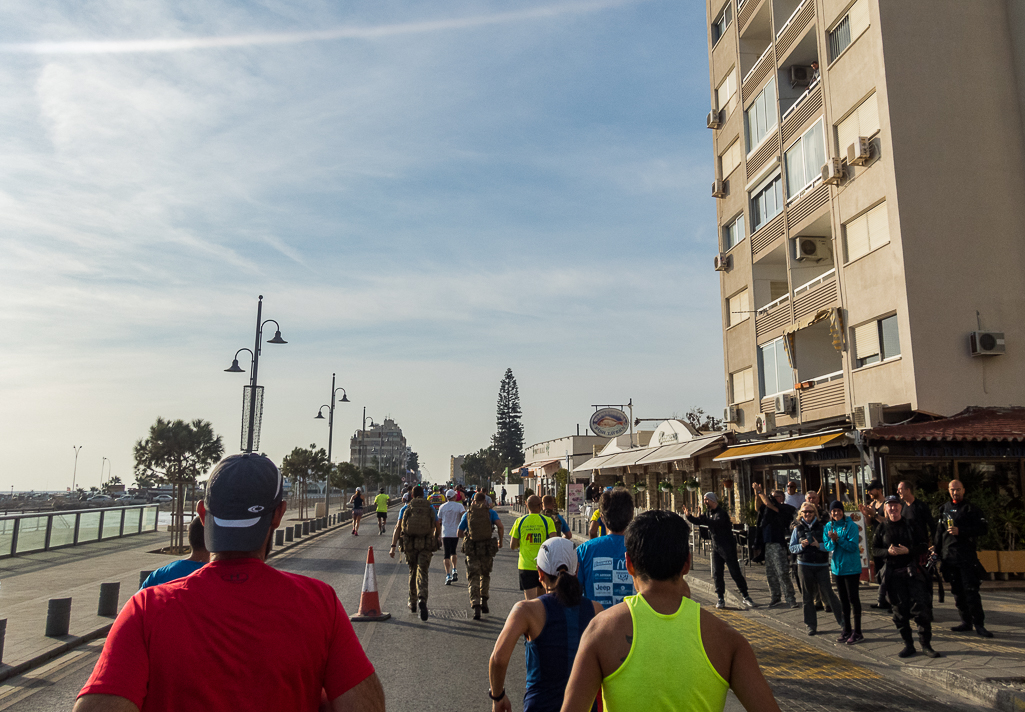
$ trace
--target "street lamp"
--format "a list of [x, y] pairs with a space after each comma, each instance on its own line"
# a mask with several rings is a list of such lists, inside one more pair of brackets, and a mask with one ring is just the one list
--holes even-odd
[[81, 446], [72, 446], [75, 451], [75, 458], [73, 474], [73, 482], [71, 490], [72, 495], [74, 495], [75, 489], [75, 483], [77, 475], [77, 461], [80, 449], [83, 447]]
[[343, 394], [339, 402], [349, 403], [344, 387], [335, 387], [335, 374], [333, 372], [330, 405], [322, 405], [314, 419], [324, 419], [322, 412], [325, 407], [329, 409], [328, 423], [329, 431], [329, 442], [327, 452], [329, 469], [327, 477], [327, 486], [325, 492], [325, 513], [329, 514], [330, 491], [331, 487], [330, 482], [330, 472], [332, 452], [333, 436], [333, 418], [335, 403], [335, 397], [338, 390], [342, 390]]
[[253, 452], [257, 401], [257, 391], [258, 363], [261, 350], [263, 327], [268, 323], [274, 322], [276, 330], [273, 338], [269, 339], [266, 343], [279, 344], [288, 343], [282, 339], [278, 322], [272, 319], [262, 321], [262, 302], [263, 296], [259, 295], [256, 325], [255, 345], [253, 350], [245, 348], [239, 349], [236, 353], [231, 366], [224, 372], [238, 373], [245, 372], [238, 364], [238, 355], [244, 351], [248, 351], [251, 356], [251, 374], [248, 416], [248, 428], [245, 448], [245, 452], [249, 453]]
[[[365, 412], [365, 406], [363, 412], [362, 430], [360, 448], [360, 469], [361, 475], [365, 467], [365, 454], [366, 456], [365, 447], [366, 423], [368, 419]], [[373, 425], [373, 418], [369, 417], [372, 427]]]
[[100, 488], [102, 492], [104, 482], [103, 478], [103, 474], [105, 466], [109, 461], [105, 456], [102, 458], [101, 465]]

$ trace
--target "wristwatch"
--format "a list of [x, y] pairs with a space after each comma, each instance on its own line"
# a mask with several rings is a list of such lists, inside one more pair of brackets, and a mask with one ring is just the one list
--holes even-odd
[[489, 688], [488, 694], [489, 698], [494, 701], [498, 701], [505, 697], [505, 691], [504, 687], [500, 694], [496, 696], [492, 694], [491, 690]]

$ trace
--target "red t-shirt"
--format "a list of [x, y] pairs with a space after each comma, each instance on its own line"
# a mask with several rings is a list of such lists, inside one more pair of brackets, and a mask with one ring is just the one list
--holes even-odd
[[331, 701], [367, 678], [375, 671], [363, 650], [344, 609], [333, 589], [322, 581], [274, 569], [256, 558], [212, 562], [189, 577], [137, 592], [124, 607], [113, 626], [90, 679], [79, 694], [106, 694], [124, 697], [144, 711], [216, 710], [317, 711], [323, 689]]

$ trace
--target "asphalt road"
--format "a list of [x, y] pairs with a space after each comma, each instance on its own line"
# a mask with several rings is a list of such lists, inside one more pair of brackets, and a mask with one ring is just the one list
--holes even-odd
[[[319, 578], [333, 586], [350, 614], [357, 610], [368, 547], [374, 546], [379, 589], [383, 609], [393, 614], [389, 621], [353, 624], [385, 687], [388, 710], [490, 711], [487, 695], [487, 660], [509, 609], [522, 596], [517, 589], [515, 554], [504, 547], [499, 553], [492, 580], [491, 615], [473, 622], [461, 564], [459, 583], [445, 587], [440, 555], [432, 562], [429, 600], [430, 620], [422, 622], [406, 608], [408, 568], [401, 560], [387, 558], [389, 536], [377, 536], [376, 523], [367, 519], [358, 538], [346, 532], [322, 536], [270, 561], [278, 568]], [[750, 639], [783, 710], [894, 710], [920, 709], [941, 712], [983, 709], [923, 686], [893, 669], [869, 667], [832, 655], [786, 635], [738, 611], [725, 611], [720, 614]], [[103, 642], [96, 641], [29, 673], [0, 685], [0, 711], [35, 712], [71, 709], [76, 695], [90, 674]], [[515, 709], [521, 709], [525, 677], [522, 643], [513, 657], [506, 683]], [[726, 710], [742, 710], [735, 699], [730, 698]], [[503, 515], [507, 532], [513, 519]], [[703, 605], [715, 603], [694, 594]]]

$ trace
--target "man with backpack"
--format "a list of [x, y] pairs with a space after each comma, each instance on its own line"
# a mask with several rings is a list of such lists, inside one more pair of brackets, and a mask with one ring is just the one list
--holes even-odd
[[526, 501], [528, 513], [515, 521], [510, 532], [510, 549], [519, 550], [518, 566], [519, 578], [519, 587], [524, 593], [525, 600], [532, 600], [539, 595], [541, 586], [536, 566], [536, 558], [541, 545], [547, 538], [558, 535], [556, 523], [541, 513], [542, 499], [536, 495], [530, 495]]
[[388, 556], [394, 558], [397, 544], [401, 542], [409, 569], [409, 610], [415, 613], [419, 607], [420, 620], [426, 621], [428, 617], [427, 607], [429, 566], [434, 552], [441, 547], [441, 522], [434, 507], [424, 499], [423, 487], [417, 486], [412, 489], [412, 497], [409, 503], [400, 510]]
[[[458, 526], [458, 537], [463, 539], [462, 550], [466, 557], [466, 568], [469, 594], [474, 620], [480, 620], [482, 613], [489, 613], [488, 604], [490, 577], [494, 558], [501, 546], [504, 535], [504, 528], [498, 515], [494, 510], [488, 507], [483, 493], [476, 493], [468, 511], [463, 516]], [[492, 536], [492, 531], [496, 526], [498, 530], [497, 542]]]

